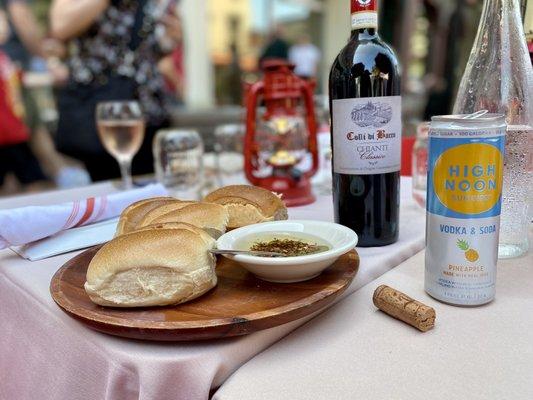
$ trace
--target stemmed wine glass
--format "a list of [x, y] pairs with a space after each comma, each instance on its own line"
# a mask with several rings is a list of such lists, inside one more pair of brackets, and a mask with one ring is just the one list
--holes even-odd
[[128, 189], [132, 188], [131, 164], [134, 156], [139, 150], [143, 142], [145, 127], [145, 123], [141, 108], [137, 101], [112, 101], [98, 103], [96, 110], [96, 121], [100, 139], [105, 149], [116, 159], [119, 164], [122, 178], [122, 183], [123, 189]]

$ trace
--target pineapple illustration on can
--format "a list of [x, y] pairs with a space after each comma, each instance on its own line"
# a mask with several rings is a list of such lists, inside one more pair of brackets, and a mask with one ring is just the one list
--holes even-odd
[[487, 303], [494, 299], [503, 173], [503, 163], [506, 125], [503, 114], [486, 114], [475, 118], [463, 115], [453, 116], [437, 116], [432, 119], [429, 137], [426, 236], [425, 289], [428, 294], [439, 300], [453, 305], [474, 306]]

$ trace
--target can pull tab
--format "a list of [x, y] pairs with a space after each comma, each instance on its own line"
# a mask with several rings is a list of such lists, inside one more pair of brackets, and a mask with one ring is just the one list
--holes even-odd
[[480, 110], [476, 112], [463, 116], [462, 119], [475, 119], [484, 115], [488, 113], [488, 110]]

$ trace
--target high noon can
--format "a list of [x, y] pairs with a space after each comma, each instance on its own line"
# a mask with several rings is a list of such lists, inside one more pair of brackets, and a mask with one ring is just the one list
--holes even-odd
[[495, 287], [504, 156], [505, 134], [506, 127], [504, 116], [500, 114], [487, 114], [477, 118], [460, 115], [453, 116], [437, 116], [432, 119], [429, 135], [426, 236], [425, 289], [428, 294], [441, 301], [455, 305], [474, 306], [490, 302], [495, 297]]

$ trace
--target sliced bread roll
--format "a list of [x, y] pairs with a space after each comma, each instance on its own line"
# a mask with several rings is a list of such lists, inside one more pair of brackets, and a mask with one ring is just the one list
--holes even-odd
[[152, 210], [162, 206], [174, 203], [179, 203], [179, 200], [171, 197], [156, 197], [138, 201], [130, 205], [121, 213], [116, 232], [116, 236], [130, 232], [134, 230], [145, 215]]
[[215, 246], [215, 240], [208, 235], [200, 233], [189, 227], [176, 225], [135, 231], [115, 238], [106, 244], [98, 251], [89, 264], [86, 277], [85, 290], [93, 302], [102, 306], [125, 307], [158, 306], [183, 303], [200, 296], [215, 286], [217, 282], [215, 271], [215, 257], [208, 251]]
[[265, 189], [253, 186], [245, 185], [234, 185], [221, 188], [207, 195], [204, 199], [204, 201], [223, 205], [228, 212], [229, 216], [228, 229], [234, 229], [240, 227], [257, 223], [278, 220], [286, 220], [288, 217], [287, 209], [281, 199], [275, 194]]
[[218, 204], [201, 202], [197, 203], [189, 204], [181, 208], [177, 208], [150, 221], [150, 224], [157, 224], [177, 222], [184, 222], [198, 227], [203, 229], [213, 237], [217, 238], [225, 232], [228, 220], [228, 213], [224, 207]]

